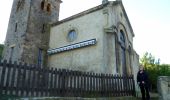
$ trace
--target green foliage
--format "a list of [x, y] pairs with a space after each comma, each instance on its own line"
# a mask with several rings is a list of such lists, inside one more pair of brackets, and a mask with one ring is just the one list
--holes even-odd
[[154, 56], [150, 53], [146, 52], [140, 60], [140, 64], [142, 64], [145, 68], [145, 69], [148, 73], [149, 74], [149, 78], [151, 85], [152, 90], [157, 90], [157, 80], [158, 76], [170, 76], [170, 65], [166, 64], [161, 64], [160, 66], [160, 59], [156, 60]]
[[155, 65], [151, 67], [147, 68], [147, 72], [149, 73], [149, 79], [153, 90], [156, 90], [157, 89], [156, 85], [157, 87], [157, 80], [158, 76], [169, 76], [170, 74], [170, 65], [165, 64], [167, 65], [164, 64], [162, 65]]
[[143, 56], [144, 57], [140, 58], [140, 63], [145, 67], [151, 67], [155, 65], [159, 65], [160, 63], [160, 59], [158, 59], [156, 60], [154, 56], [150, 53], [146, 52]]
[[0, 44], [0, 60], [2, 58], [2, 54], [4, 46], [3, 44]]

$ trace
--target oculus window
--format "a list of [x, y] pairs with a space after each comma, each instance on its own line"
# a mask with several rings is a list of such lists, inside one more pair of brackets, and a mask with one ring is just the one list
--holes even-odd
[[68, 41], [72, 42], [73, 41], [77, 38], [77, 34], [75, 30], [70, 30], [68, 33], [67, 37]]

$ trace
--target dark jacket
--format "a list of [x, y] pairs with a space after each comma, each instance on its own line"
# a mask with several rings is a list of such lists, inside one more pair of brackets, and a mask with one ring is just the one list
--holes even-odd
[[[143, 73], [139, 73], [141, 72], [139, 70], [137, 76], [137, 81], [139, 84], [139, 86], [143, 86], [141, 85], [149, 87], [149, 82], [148, 75], [143, 69]], [[144, 84], [142, 84], [142, 81], [144, 81]]]

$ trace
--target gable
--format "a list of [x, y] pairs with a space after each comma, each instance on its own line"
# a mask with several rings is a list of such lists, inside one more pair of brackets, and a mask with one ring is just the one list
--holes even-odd
[[129, 27], [131, 33], [133, 37], [135, 36], [131, 25], [127, 14], [124, 7], [122, 2], [120, 1], [116, 1], [119, 2], [121, 10], [122, 10], [122, 14], [126, 20], [127, 24]]

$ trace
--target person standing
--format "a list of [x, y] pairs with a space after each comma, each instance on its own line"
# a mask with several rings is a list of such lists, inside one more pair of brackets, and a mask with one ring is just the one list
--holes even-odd
[[137, 82], [140, 88], [142, 96], [142, 100], [150, 100], [149, 87], [149, 82], [148, 75], [144, 69], [145, 68], [141, 65], [137, 74]]

